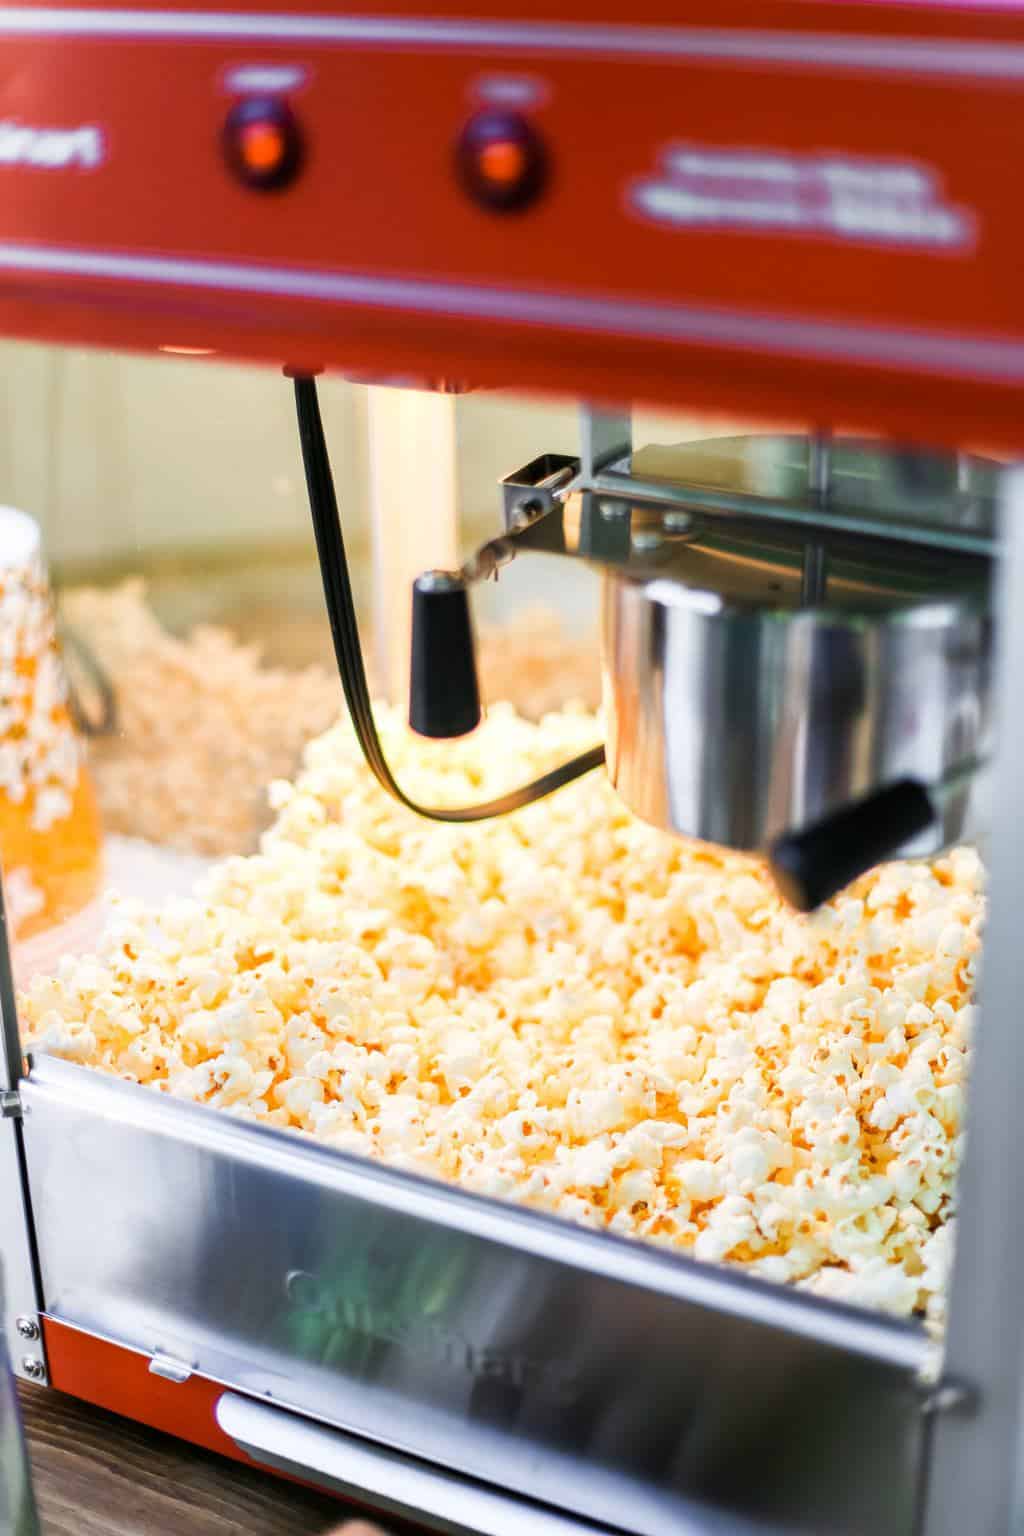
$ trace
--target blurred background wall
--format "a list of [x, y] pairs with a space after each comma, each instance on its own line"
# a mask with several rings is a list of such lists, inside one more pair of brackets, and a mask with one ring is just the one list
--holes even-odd
[[[308, 522], [289, 383], [277, 372], [181, 358], [146, 358], [3, 343], [0, 347], [0, 495], [41, 519], [54, 560], [66, 569], [102, 567], [131, 553], [132, 545], [163, 552], [304, 539]], [[495, 477], [550, 444], [571, 446], [576, 436], [573, 408], [473, 394], [457, 401], [461, 504], [472, 522], [495, 518]], [[365, 531], [368, 499], [366, 389], [328, 378], [321, 385], [322, 404], [348, 527]]]
[[[0, 345], [0, 501], [22, 507], [40, 520], [54, 581], [60, 587], [110, 583], [143, 569], [150, 601], [164, 623], [178, 632], [201, 620], [221, 621], [262, 641], [279, 659], [300, 661], [324, 652], [325, 634], [289, 383], [275, 371], [176, 357], [149, 358], [4, 343]], [[575, 451], [577, 436], [575, 405], [485, 392], [461, 396], [455, 403], [460, 541], [463, 549], [498, 530], [501, 510], [496, 480], [544, 450]], [[370, 588], [369, 473], [367, 390], [339, 379], [323, 380], [321, 398], [357, 590], [364, 608]], [[637, 417], [636, 439], [676, 440], [709, 430], [688, 418]], [[546, 583], [534, 572], [514, 575], [505, 587]], [[281, 610], [292, 612], [295, 625], [281, 627]]]
[[[277, 372], [183, 358], [148, 358], [7, 343], [0, 344], [0, 495], [40, 517], [60, 563], [84, 567], [120, 558], [132, 541], [160, 551], [304, 536], [307, 521], [289, 384]], [[577, 439], [574, 405], [481, 392], [458, 398], [457, 411], [461, 511], [470, 524], [488, 525], [497, 515], [496, 479], [544, 449], [571, 451]], [[366, 389], [330, 377], [322, 383], [323, 407], [335, 463], [346, 490], [345, 516], [357, 527], [365, 527], [367, 503]], [[689, 435], [690, 419], [646, 416], [641, 427], [649, 433]]]

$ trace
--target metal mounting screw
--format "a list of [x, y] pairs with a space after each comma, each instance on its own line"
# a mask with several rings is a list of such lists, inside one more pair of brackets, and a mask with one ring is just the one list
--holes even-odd
[[661, 533], [652, 531], [642, 531], [634, 534], [631, 541], [633, 549], [638, 553], [651, 553], [662, 547], [663, 539]]
[[938, 1382], [927, 1391], [922, 1402], [922, 1412], [929, 1415], [957, 1411], [971, 1411], [975, 1402], [975, 1394], [969, 1386], [957, 1381], [947, 1380]]
[[21, 1119], [23, 1114], [23, 1107], [19, 1092], [15, 1089], [5, 1089], [0, 1092], [0, 1118]]
[[45, 1368], [42, 1361], [37, 1358], [25, 1356], [22, 1360], [21, 1364], [23, 1372], [30, 1380], [39, 1381], [45, 1377]]
[[27, 1341], [36, 1341], [40, 1336], [39, 1324], [29, 1316], [22, 1315], [17, 1318], [15, 1326], [20, 1337]]
[[535, 497], [518, 502], [511, 515], [511, 530], [518, 530], [526, 527], [544, 511], [544, 503]]
[[618, 520], [628, 515], [629, 507], [626, 502], [614, 500], [601, 500], [598, 509], [601, 517], [607, 520]]
[[690, 531], [693, 521], [692, 517], [688, 512], [670, 511], [663, 514], [662, 523], [664, 531], [671, 534], [680, 534]]

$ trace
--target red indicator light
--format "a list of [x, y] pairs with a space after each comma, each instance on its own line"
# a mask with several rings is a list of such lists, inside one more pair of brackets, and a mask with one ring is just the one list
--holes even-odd
[[303, 146], [297, 122], [286, 103], [276, 98], [250, 98], [236, 104], [229, 114], [224, 126], [222, 142], [227, 163], [236, 176], [247, 185], [257, 190], [273, 190], [283, 188], [295, 178], [301, 166]]
[[505, 140], [494, 140], [479, 151], [478, 161], [481, 174], [489, 182], [497, 186], [509, 186], [519, 182], [527, 168], [527, 156], [524, 146]]
[[287, 155], [287, 140], [279, 125], [265, 122], [254, 122], [243, 127], [239, 135], [239, 148], [240, 154], [248, 169], [255, 174], [261, 175], [276, 171]]
[[547, 177], [547, 158], [543, 142], [531, 124], [519, 114], [487, 110], [475, 115], [464, 128], [457, 147], [457, 167], [463, 186], [476, 201], [495, 211], [514, 211], [528, 206], [543, 190]]

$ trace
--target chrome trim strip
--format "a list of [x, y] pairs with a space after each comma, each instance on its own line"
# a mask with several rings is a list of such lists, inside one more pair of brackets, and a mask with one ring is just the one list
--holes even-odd
[[[34, 1319], [40, 1310], [42, 1295], [39, 1277], [31, 1204], [28, 1191], [22, 1123], [16, 1118], [0, 1118], [0, 1262], [5, 1282], [1, 1323], [14, 1373], [28, 1380], [23, 1361], [32, 1358], [45, 1368], [45, 1345], [41, 1337], [27, 1348], [16, 1327], [16, 1317], [23, 1315]], [[0, 1091], [19, 1091], [23, 1075], [23, 1062], [11, 966], [10, 931], [0, 887]]]
[[[256, 1465], [314, 1481], [347, 1497], [365, 1501], [390, 1515], [413, 1520], [417, 1525], [476, 1536], [601, 1536], [610, 1536], [608, 1528], [549, 1507], [531, 1504], [518, 1497], [418, 1459], [230, 1392], [222, 1394], [213, 1412], [219, 1429]], [[679, 1536], [705, 1536], [708, 1526], [675, 1526]]]
[[966, 1531], [1020, 1531], [1024, 1499], [1022, 1375], [1024, 1312], [1018, 1280], [1024, 1241], [1024, 1176], [1020, 1156], [1019, 1086], [1024, 1072], [1024, 1033], [1019, 1026], [1021, 973], [1019, 895], [1024, 836], [1021, 753], [1024, 748], [1024, 700], [1020, 691], [1024, 661], [1024, 466], [1005, 470], [998, 500], [1005, 554], [998, 567], [995, 685], [996, 750], [993, 771], [988, 888], [979, 1017], [973, 1044], [966, 1108], [969, 1131], [957, 1191], [957, 1239], [948, 1302], [943, 1368], [950, 1379], [964, 1383], [975, 1395], [973, 1411], [938, 1415], [933, 1432], [931, 1463], [921, 1531], [928, 1536], [959, 1536]]
[[0, 885], [0, 1089], [17, 1089], [23, 1074], [23, 1058], [19, 1032], [11, 958], [12, 932], [8, 923], [2, 885]]
[[715, 28], [573, 24], [560, 22], [497, 22], [456, 18], [294, 15], [133, 9], [95, 9], [15, 6], [0, 8], [1, 35], [217, 39], [434, 47], [553, 54], [623, 55], [738, 65], [753, 63], [841, 71], [1016, 80], [1024, 78], [1024, 47], [944, 39], [883, 40], [861, 35], [800, 33]]
[[[316, 1482], [349, 1499], [364, 1501], [387, 1515], [411, 1520], [417, 1525], [466, 1536], [595, 1536], [612, 1536], [611, 1529], [569, 1512], [538, 1503], [383, 1446], [237, 1394], [226, 1391], [213, 1410], [218, 1427], [257, 1465]], [[786, 1536], [781, 1525], [758, 1522], [756, 1526], [720, 1511], [694, 1505], [690, 1516], [674, 1511], [670, 1529], [673, 1536]]]
[[581, 296], [550, 290], [509, 289], [331, 271], [38, 246], [0, 242], [0, 272], [107, 279], [401, 310], [408, 312], [550, 326], [611, 336], [642, 337], [751, 353], [759, 351], [817, 361], [835, 361], [1006, 384], [1024, 383], [1024, 340], [913, 328], [823, 321], [785, 315]]

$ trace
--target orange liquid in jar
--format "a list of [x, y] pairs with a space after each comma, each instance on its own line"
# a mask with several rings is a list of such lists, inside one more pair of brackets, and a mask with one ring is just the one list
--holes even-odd
[[67, 687], [58, 649], [48, 581], [42, 561], [38, 526], [25, 513], [0, 507], [0, 853], [8, 918], [14, 937], [22, 940], [75, 914], [96, 894], [101, 876], [101, 836], [95, 797], [68, 705]]

